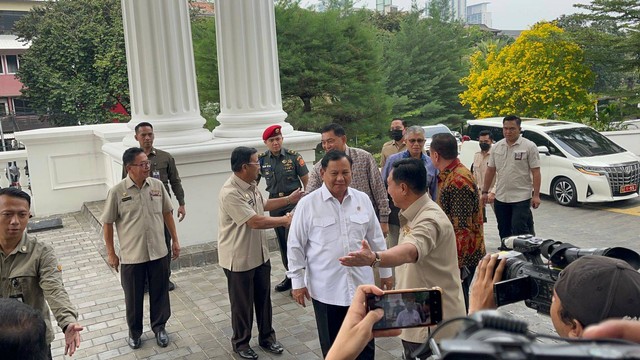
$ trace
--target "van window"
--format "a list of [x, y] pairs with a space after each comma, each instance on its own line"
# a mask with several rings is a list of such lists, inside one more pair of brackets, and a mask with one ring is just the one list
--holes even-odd
[[495, 143], [496, 142], [504, 138], [501, 126], [500, 127], [481, 125], [468, 125], [466, 136], [467, 135], [473, 140], [477, 141], [479, 137], [479, 133], [484, 130], [488, 130], [492, 133], [492, 137]]
[[527, 130], [522, 132], [522, 136], [530, 140], [536, 144], [536, 146], [546, 146], [549, 150], [550, 154], [559, 156], [566, 157], [551, 141], [542, 135], [533, 131]]
[[625, 152], [624, 149], [593, 129], [586, 127], [584, 128], [576, 128], [550, 131], [546, 133], [559, 144], [559, 146], [572, 155], [578, 157], [587, 157], [620, 153]]

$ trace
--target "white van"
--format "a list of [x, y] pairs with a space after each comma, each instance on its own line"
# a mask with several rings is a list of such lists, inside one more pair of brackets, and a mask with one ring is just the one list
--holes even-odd
[[[522, 135], [536, 144], [540, 152], [541, 170], [541, 193], [552, 196], [561, 205], [574, 206], [579, 202], [603, 202], [623, 200], [638, 197], [640, 185], [640, 158], [616, 144], [592, 128], [582, 124], [564, 121], [539, 119], [522, 118]], [[478, 134], [483, 130], [490, 130], [495, 142], [503, 138], [502, 127], [502, 118], [487, 118], [489, 119], [468, 120], [464, 134], [472, 139], [463, 142], [459, 157], [463, 164], [470, 168], [475, 152], [479, 151]]]

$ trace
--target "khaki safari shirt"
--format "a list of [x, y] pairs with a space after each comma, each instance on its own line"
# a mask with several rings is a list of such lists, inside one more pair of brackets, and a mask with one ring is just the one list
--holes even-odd
[[[180, 206], [185, 206], [184, 192], [174, 158], [169, 153], [165, 151], [154, 148], [153, 147], [151, 152], [148, 156], [148, 160], [150, 163], [150, 177], [151, 177], [161, 180], [169, 194], [171, 194], [169, 187], [169, 184]], [[127, 175], [126, 168], [123, 166], [122, 178], [124, 179]]]
[[115, 223], [120, 247], [120, 263], [125, 264], [137, 264], [159, 259], [167, 255], [168, 251], [165, 243], [163, 214], [173, 210], [169, 196], [161, 181], [150, 177], [146, 179], [141, 189], [137, 187], [131, 178], [128, 176], [109, 190], [101, 218], [102, 223]]
[[530, 169], [540, 167], [539, 153], [536, 145], [532, 141], [520, 136], [513, 145], [509, 146], [505, 139], [500, 140], [493, 146], [490, 154], [488, 166], [496, 168], [496, 178], [497, 176], [495, 197], [498, 201], [508, 203], [513, 203], [527, 200], [532, 198], [533, 184]]
[[[478, 187], [478, 191], [481, 192], [484, 185], [484, 180], [489, 161], [489, 157], [491, 152], [491, 148], [488, 152], [484, 153], [481, 151], [475, 152], [472, 167], [472, 172], [475, 178]], [[491, 186], [488, 192], [495, 194], [495, 185], [497, 177], [498, 176], [494, 176]]]
[[387, 160], [390, 156], [401, 151], [405, 150], [406, 145], [402, 139], [398, 145], [394, 139], [383, 144], [381, 151], [380, 168], [384, 168]]
[[[426, 193], [412, 204], [405, 210], [401, 210], [399, 215], [401, 227], [400, 235], [398, 244], [409, 243], [414, 245], [418, 252], [418, 259], [416, 263], [406, 263], [395, 268], [397, 283], [396, 289], [429, 288], [437, 286], [442, 288], [443, 320], [466, 315], [465, 305], [463, 296], [457, 259], [456, 240], [453, 227], [447, 216]], [[400, 338], [408, 342], [422, 343], [427, 339], [428, 331], [426, 327], [403, 329]], [[439, 331], [437, 338], [448, 338], [454, 336], [458, 329], [454, 326], [449, 326]]]
[[239, 272], [251, 270], [269, 261], [269, 253], [266, 232], [261, 229], [253, 229], [245, 223], [254, 216], [264, 214], [264, 206], [266, 202], [257, 188], [255, 182], [247, 183], [234, 174], [225, 182], [219, 193], [218, 238], [219, 265], [230, 271]]
[[42, 315], [46, 324], [46, 339], [49, 344], [54, 340], [54, 334], [49, 314], [49, 308], [54, 315], [59, 326], [63, 329], [69, 324], [77, 322], [77, 314], [64, 287], [59, 264], [52, 247], [48, 244], [37, 241], [35, 237], [29, 236], [25, 232], [22, 239], [14, 250], [7, 256], [0, 250], [0, 298], [13, 298], [17, 301], [21, 301], [39, 311]]
[[259, 162], [261, 166], [261, 175], [265, 180], [267, 185], [266, 190], [270, 194], [270, 198], [277, 198], [286, 196], [302, 186], [300, 178], [308, 174], [309, 172], [302, 156], [295, 151], [282, 148], [279, 154], [275, 156], [269, 150], [259, 155]]

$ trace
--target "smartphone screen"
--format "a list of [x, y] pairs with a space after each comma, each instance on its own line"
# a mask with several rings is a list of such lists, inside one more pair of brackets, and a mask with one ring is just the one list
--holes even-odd
[[441, 290], [437, 288], [432, 289], [413, 289], [385, 291], [385, 295], [379, 296], [372, 294], [367, 294], [367, 311], [375, 310], [379, 308], [384, 310], [384, 317], [373, 326], [373, 330], [378, 330], [404, 328], [419, 327], [436, 325], [442, 321], [442, 313]]

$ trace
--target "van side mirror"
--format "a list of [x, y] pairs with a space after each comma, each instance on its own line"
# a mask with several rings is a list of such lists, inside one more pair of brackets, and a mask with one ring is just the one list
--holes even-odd
[[538, 146], [537, 148], [540, 154], [543, 154], [548, 156], [550, 155], [550, 151], [548, 147], [546, 146]]

